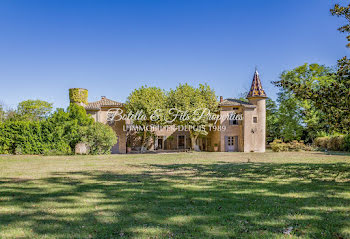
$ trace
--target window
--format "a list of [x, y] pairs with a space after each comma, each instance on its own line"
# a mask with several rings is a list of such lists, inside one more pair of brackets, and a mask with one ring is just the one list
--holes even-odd
[[253, 123], [257, 123], [258, 122], [258, 118], [257, 117], [253, 117]]
[[238, 120], [230, 120], [230, 125], [238, 125]]
[[228, 136], [227, 140], [228, 142], [227, 141], [228, 145], [229, 146], [233, 146], [234, 144], [234, 137], [232, 136]]
[[183, 135], [179, 135], [178, 138], [178, 148], [180, 149], [184, 149], [185, 147], [185, 136]]
[[235, 114], [233, 114], [231, 113], [229, 117], [229, 125], [238, 125], [238, 121], [239, 120], [235, 119]]

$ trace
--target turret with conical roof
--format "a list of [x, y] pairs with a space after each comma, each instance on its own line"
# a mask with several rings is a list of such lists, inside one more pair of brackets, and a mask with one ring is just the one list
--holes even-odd
[[250, 90], [247, 96], [248, 102], [256, 106], [253, 110], [245, 112], [244, 121], [245, 119], [244, 132], [244, 151], [247, 152], [253, 151], [256, 152], [265, 152], [266, 130], [266, 100], [267, 96], [262, 86], [259, 74], [256, 69], [255, 71], [253, 79]]
[[260, 79], [259, 74], [257, 70], [255, 70], [255, 71], [251, 87], [249, 92], [247, 96], [247, 98], [260, 97], [266, 98], [266, 94], [262, 86]]

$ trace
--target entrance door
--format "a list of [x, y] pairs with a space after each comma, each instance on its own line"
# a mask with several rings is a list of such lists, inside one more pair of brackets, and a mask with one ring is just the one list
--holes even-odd
[[226, 136], [225, 139], [225, 151], [228, 152], [238, 152], [238, 136]]
[[234, 150], [234, 137], [232, 136], [226, 136], [226, 151], [229, 152], [233, 152]]
[[163, 137], [158, 137], [157, 141], [158, 141], [157, 149], [163, 149]]
[[184, 149], [185, 147], [185, 136], [183, 135], [179, 135], [178, 138], [178, 149]]

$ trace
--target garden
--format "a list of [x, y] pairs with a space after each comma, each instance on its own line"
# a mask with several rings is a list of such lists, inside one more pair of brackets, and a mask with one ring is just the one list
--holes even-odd
[[350, 210], [350, 155], [345, 153], [329, 154], [318, 152], [268, 152], [263, 154], [251, 153], [197, 153], [77, 156], [0, 156], [0, 238], [350, 238], [349, 214]]

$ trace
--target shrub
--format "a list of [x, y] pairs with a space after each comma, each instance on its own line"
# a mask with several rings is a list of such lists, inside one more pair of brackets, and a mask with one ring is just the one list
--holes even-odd
[[7, 154], [39, 154], [42, 148], [41, 129], [40, 122], [26, 121], [8, 121], [1, 124], [0, 131], [0, 149], [1, 149], [0, 153]]
[[344, 148], [344, 136], [332, 136], [334, 137], [330, 137], [329, 142], [327, 144], [328, 148], [333, 151], [342, 151]]
[[317, 147], [324, 150], [337, 151], [350, 151], [350, 135], [345, 135], [347, 136], [341, 135], [335, 135], [331, 136], [319, 137], [315, 139], [314, 144]]
[[286, 143], [285, 144], [282, 140], [276, 139], [271, 143], [271, 147], [272, 151], [276, 152], [287, 151], [288, 151], [288, 147]]
[[117, 144], [117, 138], [116, 134], [111, 127], [108, 126], [101, 123], [95, 123], [94, 125], [81, 128], [81, 137], [80, 141], [86, 143], [90, 148], [90, 154], [109, 154], [113, 145]]
[[350, 151], [350, 134], [349, 134], [345, 136], [344, 137], [344, 147], [343, 147], [345, 151]]
[[291, 151], [311, 151], [314, 149], [310, 146], [305, 145], [303, 141], [292, 140], [294, 141], [287, 143], [286, 143], [281, 140], [277, 139], [276, 139], [270, 144], [271, 146], [272, 151], [276, 152]]
[[92, 148], [92, 154], [104, 154], [109, 153], [111, 148], [116, 142], [116, 136], [113, 130], [108, 126], [98, 123], [94, 123], [93, 119], [87, 114], [84, 108], [75, 104], [71, 104], [66, 111], [59, 109], [46, 119], [39, 121], [21, 121], [15, 120], [0, 122], [0, 154], [37, 154], [52, 155], [73, 154], [76, 145], [83, 137]]
[[319, 137], [315, 139], [314, 144], [317, 147], [326, 149], [328, 144], [329, 138], [329, 136], [322, 136], [324, 137]]

